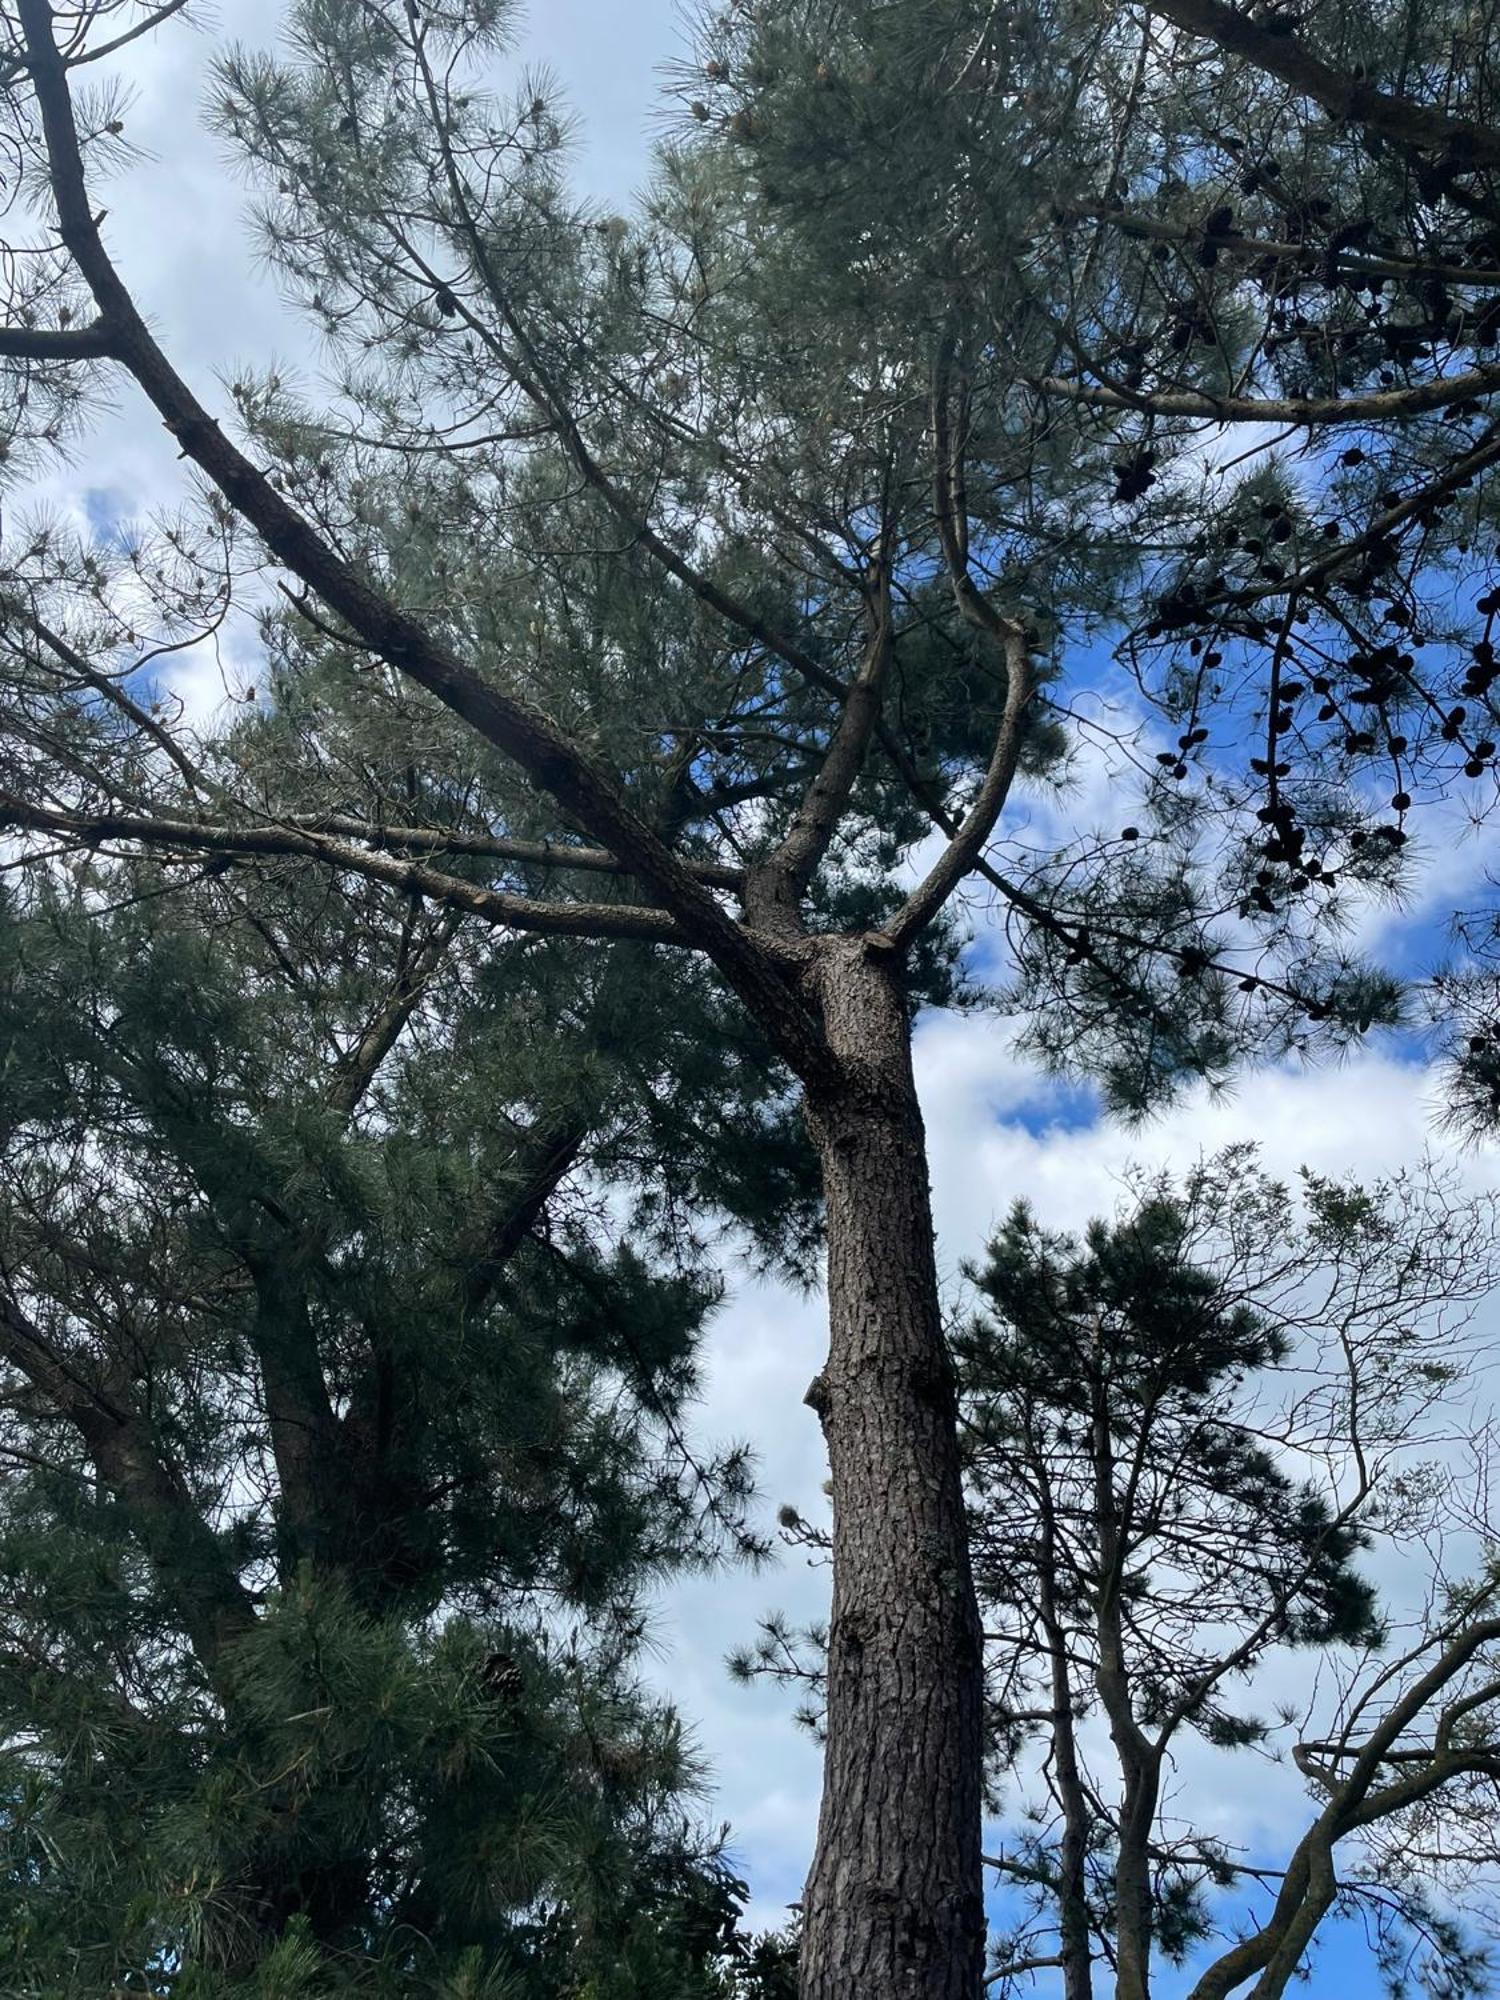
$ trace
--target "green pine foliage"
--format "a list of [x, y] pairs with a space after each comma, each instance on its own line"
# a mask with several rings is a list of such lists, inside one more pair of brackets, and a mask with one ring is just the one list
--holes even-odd
[[[1263, 1712], [1256, 1669], [1291, 1648], [1348, 1674], [1405, 1646], [1370, 1576], [1374, 1550], [1414, 1535], [1440, 1504], [1420, 1461], [1442, 1433], [1442, 1405], [1462, 1381], [1462, 1324], [1493, 1281], [1492, 1214], [1421, 1176], [1367, 1188], [1306, 1173], [1296, 1193], [1259, 1171], [1251, 1148], [1238, 1148], [1180, 1178], [1141, 1179], [1121, 1213], [1073, 1238], [1048, 1230], [1020, 1203], [971, 1274], [980, 1307], [954, 1334], [973, 1503], [973, 1559], [991, 1652], [994, 1806], [1000, 1820], [998, 1884], [1025, 1949], [1066, 1921], [1071, 1896], [1092, 1958], [1112, 1951], [1131, 1847], [1147, 1862], [1145, 1936], [1163, 1964], [1206, 1963], [1253, 1879], [1214, 1829], [1212, 1797], [1169, 1783], [1167, 1768], [1189, 1734], [1218, 1751], [1277, 1750], [1290, 1718]], [[1346, 1914], [1368, 1907], [1374, 1930], [1405, 1936], [1407, 1954], [1454, 1978], [1477, 1961], [1473, 1931], [1429, 1923], [1431, 1883], [1384, 1869], [1378, 1849], [1340, 1856]], [[1014, 1937], [999, 1944], [997, 1964], [1025, 1954]], [[1023, 1775], [1049, 1749], [1048, 1778]], [[1408, 1757], [1424, 1756], [1417, 1724]]]
[[[552, 1995], [719, 1995], [750, 1947], [737, 1922], [745, 1894], [701, 1813], [702, 1770], [676, 1714], [638, 1680], [646, 1598], [674, 1573], [757, 1552], [744, 1451], [701, 1454], [690, 1439], [698, 1339], [719, 1284], [676, 1212], [694, 1184], [693, 1115], [732, 1122], [736, 1101], [706, 1057], [675, 1097], [610, 1060], [606, 1020], [624, 998], [564, 947], [513, 958], [299, 868], [163, 899], [139, 870], [102, 863], [7, 892], [0, 914], [0, 1061], [5, 1077], [0, 1227], [6, 1366], [0, 1505], [0, 1984], [13, 1993]], [[356, 1101], [350, 1079], [371, 1018], [418, 961], [430, 983]], [[652, 1130], [671, 1129], [676, 1105], [679, 1185], [651, 1178]]]
[[[646, 202], [629, 218], [573, 199], [557, 90], [508, 71], [508, 0], [299, 0], [274, 51], [228, 50], [215, 71], [213, 122], [253, 184], [262, 250], [321, 338], [322, 386], [241, 370], [228, 420], [321, 553], [281, 576], [234, 518], [257, 479], [244, 465], [168, 519], [95, 538], [12, 514], [0, 563], [0, 813], [33, 871], [4, 903], [3, 1326], [18, 1659], [172, 1717], [180, 1859], [141, 1865], [148, 1957], [110, 1979], [383, 1978], [405, 1948], [396, 1881], [423, 1875], [409, 1748], [370, 1723], [382, 1675], [423, 1679], [401, 1714], [442, 1708], [450, 1628], [516, 1668], [540, 1731], [568, 1705], [543, 1669], [576, 1624], [586, 1687], [624, 1701], [641, 1596], [680, 1565], [751, 1552], [743, 1454], [700, 1461], [684, 1424], [726, 1226], [798, 1277], [814, 1269], [818, 1208], [787, 1075], [698, 955], [754, 958], [766, 1020], [794, 982], [756, 872], [813, 798], [837, 816], [780, 934], [870, 930], [891, 919], [922, 846], [973, 804], [1025, 651], [1037, 676], [1015, 742], [1020, 780], [960, 872], [1005, 912], [1027, 1046], [1137, 1114], [1182, 1085], [1412, 1020], [1411, 997], [1357, 942], [1373, 905], [1411, 891], [1419, 831], [1488, 812], [1496, 767], [1494, 408], [1500, 220], [1489, 16], [1460, 0], [1228, 11], [1209, 0], [738, 4], [704, 15]], [[1049, 1343], [1033, 1380], [991, 1328], [989, 1397], [1010, 1412], [1058, 1405], [1047, 1447], [1112, 1454], [1158, 1422], [1200, 1456], [1196, 1507], [1224, 1506], [1248, 1541], [1195, 1581], [1221, 1609], [1239, 1593], [1276, 1642], [1343, 1643], [1373, 1619], [1352, 1567], [1359, 1535], [1223, 1415], [1230, 1389], [1278, 1365], [1273, 1335], [1198, 1282], [1192, 1191], [1074, 1246], [1018, 1220], [991, 1268], [995, 1308]], [[88, 337], [82, 277], [48, 247], [6, 263], [4, 477], [14, 482], [67, 446], [109, 370]], [[518, 1765], [531, 1872], [497, 1833], [494, 1916], [428, 1918], [446, 1980], [504, 1980], [529, 1923], [575, 1966], [603, 1933]], [[1056, 1616], [1081, 1615], [1109, 1573], [1117, 1618], [1190, 1652], [1140, 1722], [1246, 1742], [1258, 1725], [1198, 1672], [1182, 1603], [1102, 1555]], [[1475, 911], [1428, 1000], [1469, 1126], [1497, 1107], [1493, 912]], [[510, 704], [504, 742], [540, 711], [605, 775], [578, 825], [556, 744], [518, 771], [402, 672], [420, 630]], [[260, 674], [237, 724], [199, 733], [173, 703], [170, 660], [250, 605]], [[129, 154], [119, 95], [78, 81], [87, 209]], [[951, 913], [902, 964], [908, 1006], [971, 999]], [[62, 1710], [29, 1691], [14, 1713], [27, 1782], [73, 1770]], [[46, 180], [27, 64], [7, 46], [2, 138], [28, 184]], [[885, 672], [848, 789], [813, 785], [869, 660]], [[1384, 1254], [1361, 1212], [1316, 1189], [1311, 1259]], [[59, 1876], [59, 1938], [26, 1949], [44, 1991], [95, 1920]], [[332, 557], [386, 597], [351, 633], [317, 594]], [[1035, 1604], [1035, 1559], [986, 1549], [995, 1605]], [[1159, 1941], [1190, 1935], [1193, 1879], [1177, 1869], [1152, 1906]], [[1392, 1332], [1384, 1408], [1421, 1393], [1427, 1359]], [[181, 1883], [229, 1896], [233, 1922], [172, 1918]], [[1097, 811], [1075, 812], [1065, 780], [1093, 758], [1109, 777]], [[61, 1831], [17, 1867], [94, 1867]], [[324, 1730], [320, 1674], [336, 1669], [360, 1700]], [[1123, 1374], [1088, 1349], [1078, 1303], [1110, 1323]], [[723, 905], [676, 887], [657, 841]], [[655, 1813], [647, 1781], [606, 1823]], [[618, 1938], [579, 1979], [632, 1963]], [[1119, 1874], [1122, 1834], [1084, 1834]], [[131, 1816], [113, 1846], [167, 1837]], [[205, 466], [201, 423], [169, 422]]]
[[[1483, 811], [1483, 632], [1491, 506], [1482, 476], [1447, 478], [1477, 438], [1478, 404], [1354, 418], [1298, 457], [1247, 430], [1248, 465], [1226, 479], [1193, 400], [1398, 394], [1489, 353], [1484, 290], [1421, 275], [1433, 259], [1486, 269], [1488, 181], [1360, 139], [1232, 56], [1174, 65], [1165, 27], [1076, 0], [1002, 11], [968, 0], [895, 8], [734, 7], [702, 14], [644, 212], [632, 217], [582, 207], [567, 189], [568, 119], [556, 85], [505, 72], [512, 9], [432, 6], [410, 21], [326, 0], [292, 10], [278, 51], [234, 50], [220, 66], [214, 121], [253, 172], [262, 247], [324, 337], [340, 417], [273, 374], [237, 380], [237, 413], [292, 494], [359, 564], [478, 664], [493, 659], [694, 849], [757, 856], [783, 831], [830, 724], [826, 675], [848, 679], [877, 521], [900, 582], [894, 665], [882, 723], [811, 901], [820, 926], [877, 923], [896, 903], [904, 856], [971, 796], [1003, 697], [1005, 670], [952, 591], [933, 456], [939, 431], [961, 446], [947, 494], [971, 581], [1029, 626], [1042, 675], [1022, 762], [1033, 788], [1066, 770], [1066, 751], [1111, 757], [1128, 799], [1119, 826], [1077, 824], [1052, 842], [1015, 835], [986, 878], [1007, 918], [1029, 1047], [1044, 1064], [1095, 1078], [1114, 1107], [1135, 1115], [1192, 1077], [1226, 1078], [1241, 1060], [1326, 1051], [1412, 1015], [1398, 979], [1351, 942], [1360, 913], [1411, 883], [1408, 814], [1459, 792]], [[1444, 10], [1320, 10], [1327, 61], [1443, 77], [1449, 110], [1482, 115], [1488, 75]], [[1461, 1116], [1483, 1112], [1488, 919], [1480, 913], [1436, 1003]], [[419, 770], [473, 764], [453, 722], [387, 694], [418, 717]], [[1064, 672], [1091, 643], [1116, 652], [1104, 709], [1077, 704]], [[955, 998], [951, 942], [915, 967], [914, 994]], [[303, 670], [308, 635], [286, 614], [288, 682]], [[528, 811], [489, 764], [513, 827]]]
[[[1225, 1079], [1241, 1061], [1323, 1053], [1420, 1015], [1395, 966], [1372, 962], [1357, 940], [1371, 905], [1411, 891], [1423, 826], [1490, 809], [1493, 513], [1483, 395], [1435, 390], [1492, 365], [1497, 202], [1487, 161], [1392, 139], [1288, 89], [1264, 61], [1185, 40], [1177, 4], [1138, 15], [1074, 0], [997, 10], [981, 0], [821, 9], [783, 1], [704, 12], [640, 213], [586, 207], [568, 189], [568, 114], [554, 82], [512, 73], [513, 7], [425, 4], [416, 16], [321, 0], [290, 10], [277, 48], [230, 50], [217, 69], [213, 120], [253, 179], [262, 249], [321, 337], [327, 393], [245, 368], [233, 383], [235, 416], [281, 488], [353, 563], [474, 665], [551, 714], [689, 858], [754, 862], [787, 827], [866, 636], [864, 580], [878, 539], [899, 584], [881, 722], [808, 902], [816, 928], [878, 924], [896, 903], [912, 849], [971, 800], [1004, 695], [1005, 669], [949, 573], [1028, 627], [1041, 684], [1025, 723], [1022, 777], [1056, 822], [1003, 824], [980, 876], [1009, 930], [1012, 994], [1040, 1061], [1096, 1080], [1113, 1107], [1136, 1115], [1191, 1078]], [[270, 699], [297, 721], [301, 809], [362, 822], [557, 836], [547, 809], [459, 724], [338, 634], [281, 604], [266, 620]], [[13, 590], [91, 661], [123, 653], [143, 613], [201, 628], [230, 586], [219, 544], [232, 527], [220, 499], [163, 547], [71, 548], [52, 529], [11, 552]], [[1493, 79], [1458, 5], [1323, 8], [1262, 35], [1343, 75], [1381, 77], [1482, 130]], [[1456, 1116], [1483, 1124], [1491, 1080], [1492, 912], [1475, 909], [1426, 1005], [1449, 1057]], [[22, 650], [34, 729], [7, 784], [24, 793], [42, 757], [65, 800], [97, 799], [101, 777], [60, 722], [46, 646]], [[1070, 759], [1107, 762], [1119, 811], [1081, 819], [1052, 788]], [[381, 737], [383, 754], [351, 761], [317, 750], [318, 712], [331, 695]], [[941, 934], [913, 963], [913, 1000], [971, 998]], [[553, 868], [510, 877], [549, 899], [599, 888]], [[51, 271], [33, 309], [54, 310], [64, 279]]]

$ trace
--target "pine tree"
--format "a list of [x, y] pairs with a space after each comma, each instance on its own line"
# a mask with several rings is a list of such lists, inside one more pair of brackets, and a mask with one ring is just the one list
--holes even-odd
[[[110, 258], [91, 186], [121, 139], [118, 105], [70, 100], [71, 25], [40, 0], [13, 0], [12, 141], [55, 205], [58, 244], [18, 266], [3, 347], [19, 385], [8, 464], [67, 438], [94, 382], [134, 381], [206, 484], [199, 514], [127, 592], [47, 532], [14, 551], [6, 601], [24, 707], [3, 803], [8, 823], [47, 841], [184, 857], [293, 856], [515, 934], [584, 937], [707, 967], [747, 1020], [769, 1100], [801, 1096], [825, 1195], [831, 1347], [810, 1391], [829, 1442], [836, 1520], [827, 1785], [802, 1949], [803, 1991], [973, 1996], [981, 1971], [981, 1659], [908, 1033], [915, 1006], [956, 995], [951, 910], [980, 881], [1007, 911], [1037, 1053], [1094, 1074], [1126, 1109], [1242, 1059], [1335, 1045], [1403, 1014], [1399, 982], [1350, 951], [1342, 925], [1404, 879], [1418, 810], [1491, 779], [1489, 636], [1496, 162], [1484, 22], [1459, 4], [1239, 14], [1213, 0], [1159, 0], [1138, 14], [1094, 5], [736, 6], [708, 20], [647, 211], [635, 219], [580, 211], [562, 180], [563, 124], [547, 87], [491, 88], [509, 16], [494, 0], [312, 0], [292, 12], [282, 55], [226, 57], [214, 115], [261, 188], [263, 245], [330, 344], [339, 394], [320, 408], [273, 376], [237, 385], [237, 444], [176, 373]], [[292, 597], [273, 642], [291, 683], [322, 659], [423, 753], [405, 771], [313, 765], [302, 793], [202, 790], [185, 809], [167, 731], [129, 717], [122, 762], [99, 767], [74, 742], [78, 690], [108, 706], [142, 668], [142, 598], [186, 632], [201, 629], [241, 566], [265, 560]], [[1017, 782], [1043, 784], [1069, 740], [1098, 734], [1067, 686], [1081, 640], [1106, 631], [1159, 716], [1118, 746], [1130, 820], [1037, 855], [1002, 816]], [[1453, 1041], [1461, 1106], [1484, 1116], [1492, 1039], [1483, 958], [1432, 991]], [[1310, 446], [1278, 453], [1266, 425]]]
[[[690, 1099], [655, 1090], [642, 1042], [611, 1063], [608, 1019], [623, 997], [568, 945], [507, 953], [408, 902], [333, 893], [321, 868], [217, 876], [163, 899], [156, 868], [103, 860], [58, 877], [28, 876], [0, 905], [0, 1064], [6, 1078], [0, 1168], [0, 1632], [0, 1982], [13, 1993], [326, 1993], [720, 1994], [749, 1947], [737, 1924], [744, 1891], [700, 1815], [701, 1769], [678, 1717], [636, 1678], [645, 1598], [669, 1575], [755, 1551], [743, 1453], [702, 1457], [687, 1436], [699, 1332], [719, 1284], [649, 1178], [626, 1167], [647, 1097], [684, 1135], [676, 1171], [691, 1177]], [[580, 1058], [564, 1071], [566, 1029], [535, 1035], [554, 1009], [576, 1034]], [[613, 1213], [589, 1185], [607, 1174]]]
[[[1305, 1174], [1296, 1201], [1241, 1149], [1172, 1182], [1146, 1182], [1122, 1217], [1073, 1241], [1042, 1230], [1024, 1206], [1011, 1216], [976, 1275], [982, 1308], [956, 1338], [973, 1497], [976, 1577], [991, 1651], [993, 1729], [1002, 1770], [1034, 1736], [1047, 1764], [1036, 1793], [1020, 1779], [994, 1864], [1018, 1923], [996, 1955], [1001, 1990], [1026, 1991], [1025, 1959], [1056, 1955], [1068, 1998], [1145, 1996], [1160, 1963], [1192, 1964], [1202, 1997], [1255, 1975], [1269, 2000], [1304, 1969], [1319, 1925], [1335, 1903], [1464, 1991], [1485, 1950], [1441, 1914], [1466, 1860], [1462, 1839], [1383, 1868], [1379, 1835], [1418, 1796], [1488, 1784], [1499, 1721], [1482, 1681], [1495, 1649], [1493, 1581], [1452, 1594], [1439, 1569], [1429, 1598], [1444, 1605], [1415, 1637], [1392, 1624], [1363, 1567], [1374, 1544], [1409, 1541], [1465, 1508], [1420, 1463], [1456, 1416], [1443, 1407], [1463, 1378], [1464, 1322], [1494, 1286], [1494, 1213], [1423, 1177], [1366, 1189]], [[1255, 1669], [1285, 1647], [1310, 1652], [1345, 1690], [1331, 1741], [1294, 1743], [1291, 1753], [1324, 1808], [1273, 1900], [1253, 1899], [1245, 1936], [1227, 1949], [1214, 1895], [1258, 1881], [1210, 1826], [1212, 1800], [1168, 1779], [1188, 1733], [1224, 1750], [1275, 1747], [1291, 1733], [1255, 1712]], [[1356, 1757], [1419, 1680], [1433, 1680], [1361, 1773]], [[1444, 1758], [1449, 1707], [1474, 1725], [1457, 1756]], [[1295, 1865], [1326, 1846], [1326, 1881]], [[1488, 1911], [1483, 1892], [1465, 1900], [1476, 1924]], [[1102, 1759], [1095, 1718], [1109, 1730]]]

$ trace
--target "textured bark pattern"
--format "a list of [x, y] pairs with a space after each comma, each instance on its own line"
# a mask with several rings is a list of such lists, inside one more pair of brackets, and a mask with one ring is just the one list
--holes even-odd
[[980, 1854], [982, 1710], [980, 1627], [968, 1562], [951, 1367], [940, 1323], [923, 1130], [911, 1073], [908, 1022], [895, 968], [856, 942], [829, 941], [820, 951], [816, 975], [827, 1032], [842, 1071], [837, 1091], [808, 1093], [809, 1124], [822, 1160], [827, 1200], [830, 1349], [825, 1369], [809, 1395], [822, 1421], [829, 1452], [834, 1506], [834, 1590], [828, 1666], [827, 1758], [817, 1849], [804, 1900], [802, 2000], [974, 2000], [981, 1987], [984, 1936]]

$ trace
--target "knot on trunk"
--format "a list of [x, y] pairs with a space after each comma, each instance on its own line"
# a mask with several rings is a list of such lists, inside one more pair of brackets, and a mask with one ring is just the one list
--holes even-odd
[[913, 1364], [910, 1373], [910, 1386], [913, 1397], [919, 1404], [938, 1413], [947, 1420], [956, 1420], [958, 1404], [954, 1373], [947, 1355], [924, 1357]]

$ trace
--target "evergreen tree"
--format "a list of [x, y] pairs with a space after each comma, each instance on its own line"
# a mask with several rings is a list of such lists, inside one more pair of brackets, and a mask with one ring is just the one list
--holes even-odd
[[567, 945], [513, 952], [361, 886], [345, 897], [305, 864], [161, 897], [156, 869], [102, 861], [68, 874], [30, 874], [0, 905], [0, 1064], [6, 1077], [0, 1168], [0, 1739], [0, 1982], [11, 1993], [721, 1994], [750, 1947], [737, 1922], [745, 1891], [699, 1818], [700, 1767], [675, 1713], [636, 1679], [645, 1598], [668, 1576], [759, 1547], [747, 1526], [748, 1466], [739, 1450], [704, 1460], [686, 1436], [698, 1334], [719, 1286], [651, 1183], [626, 1167], [652, 1086], [647, 1045], [611, 1064], [608, 1016], [623, 998]]
[[[137, 384], [205, 483], [195, 520], [119, 561], [40, 532], [9, 557], [7, 626], [24, 722], [9, 741], [4, 816], [37, 840], [165, 857], [292, 856], [517, 935], [581, 937], [676, 959], [695, 1008], [710, 971], [740, 1011], [745, 1107], [801, 1096], [824, 1190], [832, 1345], [809, 1393], [828, 1437], [837, 1522], [825, 1804], [806, 1902], [803, 1991], [973, 1996], [981, 1971], [981, 1655], [908, 1035], [915, 1006], [956, 995], [949, 909], [981, 880], [1007, 909], [1039, 1055], [1087, 1069], [1127, 1109], [1250, 1055], [1326, 1047], [1402, 1015], [1398, 982], [1348, 949], [1349, 918], [1403, 882], [1418, 810], [1490, 782], [1493, 300], [1500, 286], [1486, 16], [1458, 3], [1239, 14], [1213, 0], [817, 7], [781, 0], [709, 17], [646, 212], [629, 220], [570, 202], [551, 91], [494, 83], [510, 10], [492, 0], [305, 0], [278, 54], [226, 57], [214, 115], [258, 181], [264, 246], [327, 340], [338, 382], [321, 408], [273, 376], [236, 385], [237, 444], [178, 376], [110, 258], [91, 184], [120, 149], [120, 106], [71, 91], [69, 72], [156, 17], [9, 0], [9, 138], [30, 185], [48, 187], [58, 233], [15, 267], [2, 350], [17, 386], [7, 465], [66, 440], [95, 382]], [[387, 723], [389, 757], [184, 795], [173, 730], [119, 708], [150, 673], [146, 602], [182, 636], [203, 628], [263, 558], [292, 598], [272, 638], [279, 701], [320, 663]], [[1067, 681], [1083, 639], [1106, 630], [1169, 736], [1145, 725], [1118, 746], [1130, 820], [1037, 854], [1003, 815], [1017, 780], [1041, 784], [1069, 741], [1098, 735]], [[1453, 1038], [1460, 1108], [1485, 1115], [1492, 1042], [1483, 954], [1432, 991]], [[103, 765], [78, 740], [78, 709], [113, 708], [123, 740]]]
[[[1462, 1378], [1463, 1322], [1495, 1283], [1491, 1205], [1457, 1205], [1432, 1183], [1362, 1188], [1304, 1175], [1299, 1207], [1242, 1152], [1212, 1161], [1177, 1186], [1148, 1183], [1121, 1221], [1092, 1225], [1081, 1243], [1051, 1235], [1018, 1209], [976, 1274], [983, 1308], [957, 1338], [973, 1495], [976, 1575], [993, 1662], [993, 1728], [1012, 1751], [1040, 1725], [1047, 1772], [1026, 1816], [1008, 1812], [995, 1871], [1024, 1915], [996, 1961], [1018, 1969], [996, 1983], [1024, 1991], [1021, 1962], [1039, 1949], [1059, 1956], [1067, 1998], [1147, 1995], [1155, 1962], [1208, 1958], [1197, 1987], [1205, 1997], [1257, 1974], [1267, 2000], [1295, 1977], [1336, 1894], [1381, 1937], [1405, 1931], [1409, 1957], [1444, 1966], [1461, 1992], [1485, 1954], [1440, 1913], [1456, 1876], [1429, 1858], [1391, 1874], [1358, 1839], [1402, 1812], [1401, 1781], [1420, 1771], [1432, 1790], [1488, 1781], [1500, 1719], [1472, 1669], [1495, 1658], [1493, 1581], [1450, 1601], [1411, 1647], [1394, 1633], [1359, 1560], [1374, 1542], [1412, 1539], [1430, 1507], [1419, 1456], [1442, 1434], [1441, 1398]], [[1204, 1949], [1225, 1928], [1209, 1893], [1257, 1881], [1209, 1825], [1211, 1801], [1168, 1782], [1187, 1733], [1223, 1749], [1270, 1747], [1287, 1735], [1245, 1705], [1239, 1691], [1276, 1648], [1313, 1650], [1359, 1684], [1345, 1691], [1342, 1746], [1295, 1744], [1292, 1754], [1328, 1806], [1310, 1844], [1328, 1843], [1327, 1882], [1292, 1883], [1277, 1904], [1258, 1903], [1228, 1966]], [[1368, 1730], [1375, 1685], [1407, 1691], [1436, 1662], [1435, 1680], [1358, 1788], [1347, 1765]], [[1473, 1733], [1450, 1769], [1433, 1743], [1431, 1713], [1474, 1694]], [[1022, 1942], [1036, 1913], [1051, 1943]], [[1490, 1911], [1484, 1893], [1468, 1904], [1476, 1920]], [[1101, 1767], [1095, 1716], [1109, 1729]]]

